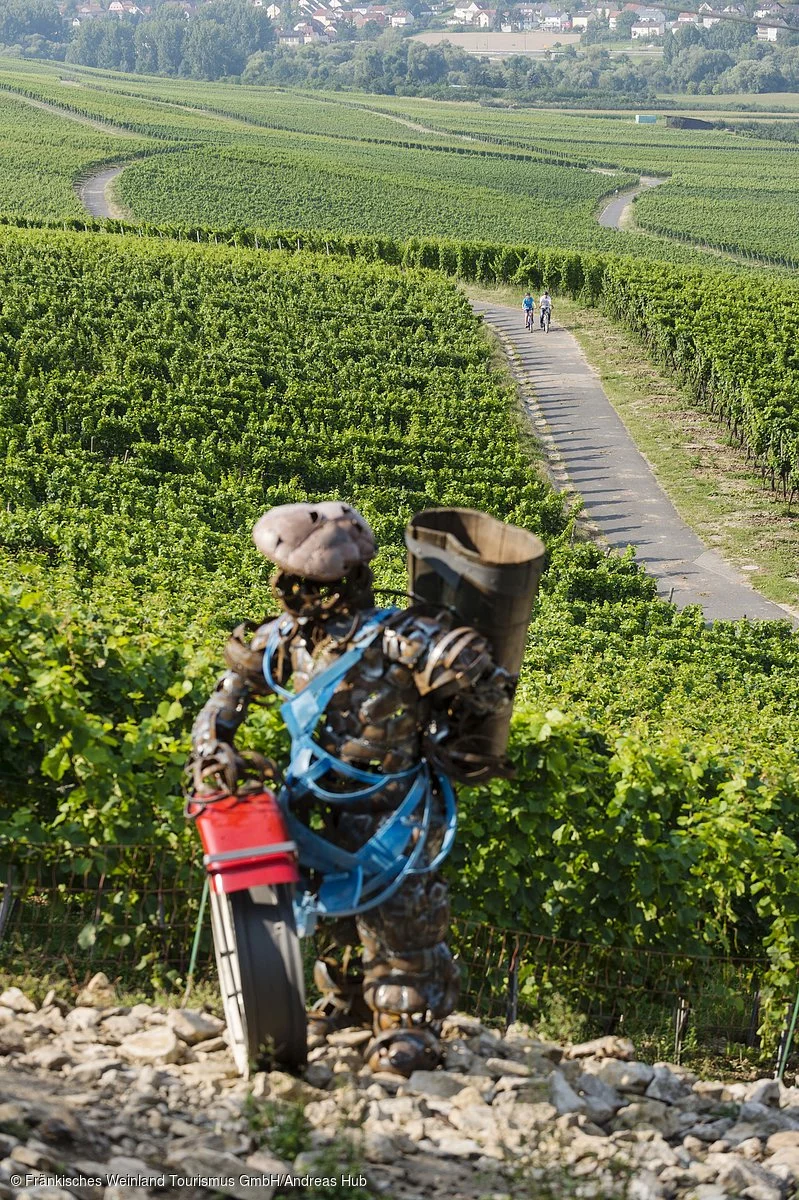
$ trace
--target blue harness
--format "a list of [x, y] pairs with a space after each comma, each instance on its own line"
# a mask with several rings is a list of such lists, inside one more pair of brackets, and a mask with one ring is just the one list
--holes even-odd
[[[291, 758], [278, 799], [285, 816], [290, 837], [296, 842], [303, 879], [294, 902], [298, 932], [302, 937], [312, 934], [318, 917], [336, 918], [352, 916], [381, 905], [394, 895], [407, 877], [435, 871], [450, 852], [458, 825], [453, 785], [444, 774], [432, 773], [426, 761], [400, 772], [378, 774], [355, 767], [326, 751], [314, 738], [315, 728], [340, 682], [378, 636], [396, 609], [385, 609], [369, 617], [354, 636], [349, 649], [297, 694], [280, 686], [273, 677], [271, 661], [289, 627], [279, 620], [270, 634], [263, 657], [264, 676], [270, 688], [285, 699], [280, 709], [291, 738]], [[405, 797], [357, 852], [349, 853], [308, 828], [292, 811], [293, 804], [310, 795], [342, 808], [381, 792], [387, 785], [399, 782], [406, 784]], [[445, 835], [440, 851], [429, 863], [422, 862], [433, 813], [434, 780], [445, 808]], [[350, 791], [330, 791], [318, 781], [329, 773], [362, 785]], [[312, 888], [308, 873], [312, 871], [324, 876], [318, 888]]]

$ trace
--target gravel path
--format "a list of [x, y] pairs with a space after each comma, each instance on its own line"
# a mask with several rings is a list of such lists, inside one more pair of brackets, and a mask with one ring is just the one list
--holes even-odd
[[792, 619], [788, 611], [758, 594], [741, 574], [705, 545], [681, 518], [619, 418], [573, 336], [553, 322], [549, 335], [525, 332], [521, 310], [476, 301], [472, 307], [496, 330], [511, 353], [516, 376], [522, 386], [524, 402], [537, 435], [545, 447], [556, 486], [582, 495], [587, 517], [604, 543], [622, 553], [630, 543], [636, 547], [637, 560], [657, 579], [659, 594], [681, 606], [701, 604], [708, 620], [759, 619]]
[[649, 1200], [789, 1200], [799, 1176], [799, 1090], [765, 1077], [748, 1083], [701, 1079], [681, 1066], [640, 1061], [631, 1040], [611, 1035], [570, 1046], [543, 1040], [528, 1026], [513, 1024], [503, 1036], [467, 1013], [453, 1013], [442, 1022], [444, 1068], [414, 1072], [408, 1080], [369, 1069], [362, 1055], [371, 1031], [353, 1027], [310, 1039], [310, 1062], [300, 1075], [263, 1069], [242, 1080], [230, 1058], [223, 1023], [205, 1011], [119, 1005], [106, 977], [98, 974], [82, 992], [77, 1008], [51, 997], [39, 1007], [17, 987], [0, 993], [0, 1199], [5, 1200], [236, 1200], [267, 1200], [324, 1194], [305, 1190], [309, 1175], [336, 1180], [335, 1195], [366, 1195], [401, 1200], [519, 1200], [530, 1197]]

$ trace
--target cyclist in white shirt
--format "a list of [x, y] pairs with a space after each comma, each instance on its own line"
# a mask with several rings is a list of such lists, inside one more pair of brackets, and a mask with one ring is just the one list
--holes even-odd
[[539, 311], [540, 327], [543, 328], [544, 324], [544, 312], [548, 311], [551, 319], [552, 305], [552, 301], [549, 292], [545, 291], [541, 297], [539, 303]]

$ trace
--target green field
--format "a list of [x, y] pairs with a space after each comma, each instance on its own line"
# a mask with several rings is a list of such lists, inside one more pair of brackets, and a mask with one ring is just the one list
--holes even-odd
[[[792, 146], [724, 131], [700, 132], [634, 125], [631, 115], [599, 116], [483, 108], [475, 104], [375, 97], [291, 93], [283, 90], [109, 76], [97, 71], [22, 65], [6, 59], [0, 63], [0, 83], [88, 117], [109, 122], [147, 138], [152, 149], [169, 150], [134, 163], [121, 178], [120, 197], [133, 215], [146, 220], [220, 225], [295, 226], [341, 232], [383, 233], [399, 237], [433, 235], [494, 240], [546, 239], [560, 246], [620, 252], [686, 263], [698, 261], [698, 247], [717, 247], [782, 265], [799, 258], [799, 154]], [[595, 217], [605, 195], [630, 184], [640, 172], [668, 179], [637, 206], [639, 231], [621, 234], [598, 227]], [[63, 200], [54, 194], [50, 208], [44, 203], [46, 180], [36, 190], [36, 210], [43, 215], [62, 215]]]
[[[327, 142], [309, 137], [303, 150], [294, 150], [295, 138], [275, 134], [265, 149], [235, 147], [153, 158], [130, 167], [121, 181], [120, 195], [134, 214], [153, 222], [189, 219], [212, 225], [291, 226], [340, 232], [353, 231], [404, 238], [423, 235], [517, 241], [547, 236], [557, 244], [569, 244], [575, 227], [591, 226], [596, 207], [610, 185], [622, 188], [631, 181], [628, 175], [601, 176], [573, 169], [466, 155]], [[187, 204], [184, 193], [187, 184], [193, 200]]]
[[744, 182], [744, 186], [719, 186], [712, 191], [672, 180], [668, 186], [652, 189], [637, 199], [635, 207], [635, 219], [638, 226], [656, 233], [679, 237], [693, 243], [716, 246], [734, 253], [750, 253], [781, 264], [799, 267], [799, 195], [793, 193], [792, 171], [787, 179], [770, 178]]
[[147, 148], [145, 139], [124, 137], [111, 131], [103, 132], [32, 107], [6, 94], [0, 94], [0, 211], [30, 216], [73, 217], [84, 212], [74, 191], [74, 181], [93, 167], [113, 159], [136, 154]]
[[[796, 146], [737, 134], [727, 130], [685, 131], [668, 128], [664, 122], [656, 126], [635, 126], [631, 115], [592, 117], [545, 112], [487, 112], [471, 105], [441, 104], [420, 100], [381, 100], [374, 102], [394, 112], [407, 114], [436, 128], [489, 139], [492, 143], [525, 147], [568, 146], [572, 155], [595, 164], [664, 177], [669, 181], [640, 199], [635, 212], [640, 226], [655, 233], [685, 237], [699, 247], [718, 247], [771, 260], [799, 261], [799, 154]], [[658, 251], [629, 235], [629, 250], [666, 258], [668, 252]]]

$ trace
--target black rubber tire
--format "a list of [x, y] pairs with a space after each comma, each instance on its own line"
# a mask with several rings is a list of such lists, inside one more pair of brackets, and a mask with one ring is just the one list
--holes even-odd
[[275, 1064], [284, 1067], [301, 1067], [307, 1060], [307, 1020], [305, 1006], [303, 966], [292, 906], [292, 884], [269, 886], [228, 894], [211, 893], [212, 924], [219, 979], [232, 1054], [242, 1075], [247, 1077], [252, 1066]]

